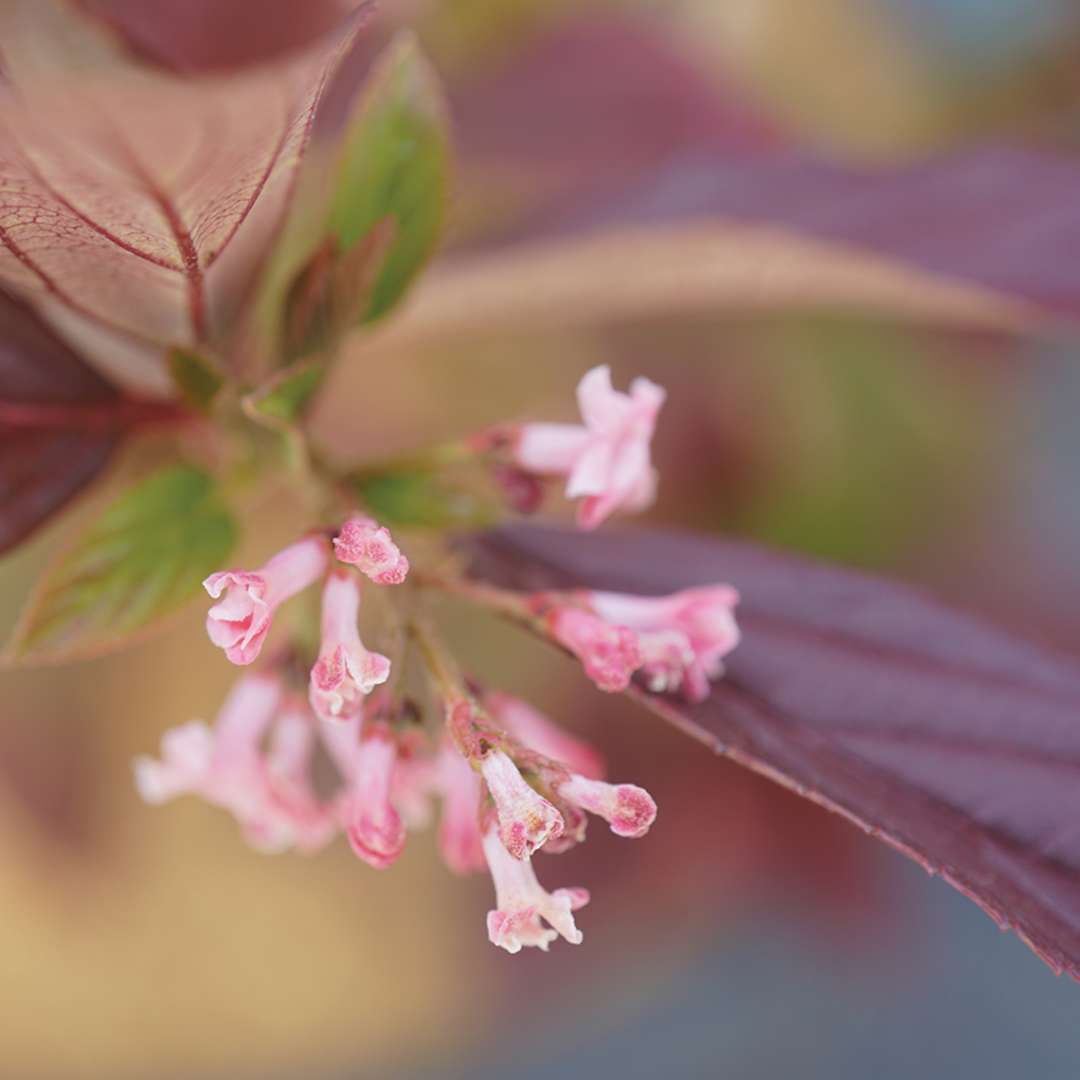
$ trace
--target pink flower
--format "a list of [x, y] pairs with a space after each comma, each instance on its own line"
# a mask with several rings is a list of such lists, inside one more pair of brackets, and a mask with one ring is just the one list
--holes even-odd
[[166, 731], [161, 740], [161, 759], [157, 760], [146, 756], [138, 756], [134, 762], [135, 782], [137, 791], [144, 801], [151, 804], [161, 804], [183, 794], [196, 792], [206, 781], [214, 751], [214, 735], [203, 721], [192, 721]]
[[[197, 721], [169, 731], [162, 739], [162, 760], [139, 757], [134, 764], [137, 790], [147, 802], [160, 803], [188, 792], [228, 811], [237, 819], [250, 843], [261, 850], [278, 851], [294, 846], [309, 851], [325, 844], [337, 829], [332, 816], [315, 798], [308, 779], [308, 764], [313, 735], [311, 718], [292, 707], [281, 708], [281, 688], [277, 679], [260, 673], [240, 679], [223, 704], [213, 730]], [[271, 747], [265, 755], [261, 746], [269, 730]]]
[[558, 795], [584, 810], [597, 815], [607, 820], [613, 832], [620, 837], [639, 838], [646, 834], [656, 817], [657, 809], [655, 802], [647, 791], [635, 785], [627, 784], [614, 785], [573, 773], [569, 779], [558, 785]]
[[[546, 951], [553, 940], [560, 935], [570, 943], [579, 944], [583, 936], [576, 926], [572, 912], [584, 906], [589, 900], [588, 892], [581, 888], [561, 888], [549, 894], [539, 883], [529, 858], [517, 860], [508, 853], [495, 830], [491, 829], [483, 836], [483, 849], [493, 880], [496, 896], [496, 910], [489, 911], [487, 918], [488, 937], [491, 942], [512, 954], [519, 952], [523, 946], [534, 946]], [[544, 927], [541, 918], [547, 922], [551, 929]]]
[[655, 496], [656, 476], [651, 463], [650, 446], [657, 415], [665, 399], [665, 390], [645, 378], [634, 379], [629, 395], [613, 390], [609, 366], [603, 365], [588, 371], [579, 384], [577, 398], [585, 425], [534, 423], [521, 426], [514, 448], [515, 464], [534, 474], [567, 476], [566, 497], [583, 499], [578, 512], [578, 525], [584, 529], [593, 529], [618, 509], [637, 511], [649, 506]]
[[337, 558], [341, 561], [355, 566], [375, 583], [383, 585], [395, 585], [404, 582], [409, 569], [409, 562], [394, 542], [388, 529], [367, 516], [355, 516], [344, 523], [338, 535], [333, 542]]
[[208, 635], [213, 643], [224, 650], [228, 659], [236, 665], [250, 665], [258, 656], [275, 611], [280, 604], [316, 581], [325, 571], [328, 561], [327, 545], [320, 537], [309, 536], [277, 553], [260, 570], [253, 572], [236, 570], [214, 573], [202, 583], [210, 596], [219, 602], [210, 608], [206, 623]]
[[350, 845], [357, 856], [376, 869], [386, 869], [401, 855], [406, 839], [406, 830], [399, 815], [390, 801], [398, 749], [396, 741], [386, 725], [376, 724], [361, 740], [347, 779], [347, 790], [342, 801], [343, 820]]
[[437, 786], [442, 795], [442, 815], [438, 835], [438, 843], [443, 860], [450, 869], [457, 873], [466, 874], [483, 868], [484, 864], [479, 818], [482, 789], [480, 777], [467, 760], [450, 741], [446, 741], [440, 750], [437, 765]]
[[399, 752], [394, 773], [391, 800], [409, 831], [427, 828], [431, 824], [433, 816], [432, 797], [437, 788], [438, 768], [436, 759], [428, 753], [422, 756], [406, 756], [403, 746], [399, 745]]
[[494, 720], [528, 749], [566, 765], [573, 772], [600, 779], [605, 771], [602, 756], [589, 744], [569, 734], [528, 703], [504, 693], [494, 692], [485, 696], [484, 704]]
[[589, 605], [606, 623], [628, 628], [636, 633], [642, 658], [642, 670], [649, 688], [655, 692], [681, 691], [692, 703], [704, 700], [710, 692], [710, 681], [723, 673], [723, 658], [735, 648], [741, 638], [733, 612], [739, 600], [738, 592], [727, 584], [685, 590], [663, 597], [645, 597], [603, 592], [588, 593]]
[[261, 766], [264, 789], [265, 813], [245, 823], [245, 833], [250, 844], [261, 850], [285, 850], [293, 847], [302, 852], [316, 851], [325, 845], [339, 829], [332, 807], [322, 805], [314, 791], [311, 778], [312, 758], [316, 741], [315, 719], [301, 703], [289, 702], [279, 713], [271, 729], [269, 744]]
[[563, 833], [564, 822], [557, 809], [526, 782], [512, 759], [501, 750], [490, 750], [479, 762], [479, 769], [494, 802], [499, 824], [499, 835], [507, 851], [516, 859], [527, 859], [550, 838], [558, 837]]
[[519, 514], [530, 515], [538, 511], [544, 499], [544, 487], [540, 478], [534, 473], [512, 464], [498, 463], [493, 466], [492, 477], [502, 492], [510, 508]]
[[618, 692], [627, 689], [634, 672], [641, 666], [643, 659], [637, 635], [626, 627], [612, 625], [596, 615], [576, 607], [567, 605], [554, 607], [548, 614], [548, 625], [553, 638], [582, 661], [587, 675], [602, 691]]
[[367, 694], [389, 677], [390, 661], [383, 655], [366, 650], [360, 638], [357, 623], [360, 604], [359, 583], [351, 573], [340, 570], [330, 573], [324, 587], [322, 602], [322, 637], [318, 659], [310, 672], [309, 699], [316, 714], [325, 720], [338, 720], [358, 713]]

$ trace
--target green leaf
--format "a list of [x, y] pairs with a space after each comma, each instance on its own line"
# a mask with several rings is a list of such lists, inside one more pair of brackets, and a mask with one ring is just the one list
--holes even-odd
[[294, 427], [300, 420], [321, 384], [326, 369], [323, 363], [313, 360], [301, 362], [279, 373], [260, 388], [245, 396], [241, 402], [243, 410], [251, 419], [277, 430], [284, 430]]
[[386, 218], [394, 223], [394, 236], [374, 285], [364, 318], [367, 322], [384, 314], [396, 304], [436, 246], [444, 217], [450, 168], [450, 155], [447, 113], [438, 79], [411, 32], [401, 31], [376, 62], [363, 93], [348, 122], [343, 139], [327, 222], [341, 252], [348, 251]]
[[497, 508], [469, 489], [451, 484], [444, 475], [440, 476], [429, 470], [396, 470], [354, 474], [351, 481], [359, 497], [379, 520], [395, 525], [430, 528], [490, 526], [498, 517]]
[[175, 347], [168, 352], [167, 359], [168, 368], [174, 384], [188, 403], [198, 411], [209, 412], [214, 400], [224, 384], [224, 378], [208, 358], [196, 352], [180, 347]]
[[14, 660], [61, 660], [103, 652], [123, 645], [132, 635], [174, 611], [197, 592], [203, 579], [223, 564], [235, 542], [235, 527], [209, 474], [184, 463], [163, 468], [134, 485], [103, 508], [40, 581], [17, 628], [9, 653]]
[[436, 74], [422, 54], [411, 32], [401, 31], [376, 61], [335, 144], [315, 144], [306, 156], [288, 216], [260, 284], [255, 329], [262, 338], [260, 351], [275, 368], [316, 352], [330, 353], [347, 330], [385, 314], [397, 303], [436, 247], [445, 215], [451, 160], [447, 111]]

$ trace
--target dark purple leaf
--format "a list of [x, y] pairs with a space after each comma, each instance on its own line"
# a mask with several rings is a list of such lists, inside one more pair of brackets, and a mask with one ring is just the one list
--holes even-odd
[[75, 0], [84, 11], [101, 20], [120, 36], [132, 51], [148, 61], [179, 72], [226, 69], [263, 61], [304, 45], [338, 25], [360, 3], [347, 0], [201, 0], [161, 0], [149, 4], [142, 0]]
[[126, 429], [168, 411], [164, 407], [123, 397], [88, 366], [28, 309], [0, 292], [0, 553], [14, 546], [70, 500], [101, 472]]
[[802, 236], [884, 256], [949, 279], [975, 284], [1069, 317], [1080, 315], [1080, 267], [1073, 255], [1080, 244], [1080, 161], [1026, 149], [989, 146], [943, 155], [916, 165], [872, 168], [838, 164], [796, 149], [763, 151], [730, 146], [721, 151], [685, 148], [653, 169], [597, 194], [550, 209], [521, 234], [532, 239], [603, 230], [714, 220], [774, 226]]
[[579, 188], [605, 178], [616, 178], [662, 162], [689, 146], [746, 152], [775, 142], [774, 126], [733, 91], [690, 62], [682, 49], [662, 35], [659, 24], [594, 14], [563, 27], [510, 56], [498, 71], [465, 81], [451, 96], [458, 122], [462, 156], [468, 164], [518, 172], [548, 186]]
[[[455, 95], [463, 158], [479, 206], [499, 204], [499, 187], [513, 177], [513, 199], [503, 201], [527, 210], [467, 237], [472, 248], [501, 249], [488, 263], [478, 257], [446, 264], [476, 276], [488, 264], [493, 279], [507, 280], [509, 249], [520, 249], [523, 268], [533, 253], [525, 245], [564, 255], [565, 273], [550, 269], [551, 279], [573, 279], [566, 295], [545, 288], [541, 307], [555, 317], [578, 316], [589, 292], [572, 275], [604, 238], [636, 238], [610, 261], [632, 267], [634, 295], [624, 306], [628, 312], [735, 309], [743, 312], [763, 306], [868, 308], [893, 314], [939, 317], [942, 310], [971, 325], [1031, 323], [1048, 315], [1080, 316], [1080, 160], [1062, 154], [1000, 145], [967, 146], [911, 164], [861, 165], [829, 159], [773, 123], [724, 72], [698, 72], [657, 24], [598, 17], [578, 21], [529, 46], [494, 76], [479, 77]], [[706, 281], [701, 265], [718, 264], [726, 254], [742, 271]], [[821, 264], [823, 273], [789, 285], [791, 269], [811, 260]], [[610, 300], [593, 304], [592, 320], [626, 316]], [[621, 278], [611, 267], [588, 266], [589, 280], [602, 268], [616, 295]], [[684, 245], [681, 258], [672, 255], [682, 234], [692, 230], [698, 242]], [[538, 290], [522, 269], [517, 276], [523, 294]], [[686, 275], [682, 290], [667, 289], [676, 272]], [[471, 296], [458, 295], [453, 307], [475, 305]], [[967, 289], [948, 302], [945, 293]]]
[[1003, 927], [1013, 927], [1050, 966], [1080, 979], [1080, 665], [943, 606], [912, 588], [741, 543], [672, 532], [628, 531], [585, 535], [557, 529], [513, 528], [468, 540], [475, 575], [505, 586], [533, 589], [578, 585], [653, 594], [714, 581], [732, 582], [743, 594], [738, 616], [745, 636], [709, 700], [695, 707], [635, 690], [635, 695], [709, 747], [848, 817], [970, 896]]

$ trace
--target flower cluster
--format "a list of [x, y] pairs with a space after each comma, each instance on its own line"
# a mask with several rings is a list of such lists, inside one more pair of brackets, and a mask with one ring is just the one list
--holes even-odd
[[[532, 594], [473, 589], [466, 579], [414, 573], [388, 528], [357, 513], [335, 526], [310, 533], [270, 558], [260, 569], [219, 571], [204, 582], [211, 599], [206, 631], [233, 664], [247, 667], [258, 661], [278, 607], [306, 589], [321, 589], [321, 640], [298, 677], [298, 645], [277, 653], [239, 678], [212, 727], [194, 721], [164, 734], [160, 759], [139, 758], [134, 767], [142, 798], [157, 804], [188, 792], [232, 813], [249, 843], [263, 851], [316, 851], [342, 832], [356, 856], [374, 868], [387, 869], [402, 853], [409, 829], [422, 827], [439, 807], [438, 845], [446, 866], [461, 874], [487, 869], [493, 880], [496, 907], [487, 916], [488, 939], [513, 954], [526, 945], [545, 949], [557, 938], [581, 942], [574, 915], [590, 898], [582, 887], [546, 890], [536, 877], [535, 856], [563, 852], [584, 840], [589, 816], [600, 817], [619, 838], [644, 837], [657, 816], [650, 794], [635, 784], [607, 782], [601, 755], [524, 702], [463, 677], [414, 597], [407, 605], [407, 633], [397, 633], [391, 658], [368, 648], [360, 637], [359, 618], [364, 588], [402, 590], [444, 589], [492, 605], [578, 657], [597, 686], [608, 691], [624, 690], [635, 676], [653, 693], [680, 692], [693, 701], [702, 700], [738, 639], [735, 590], [725, 585], [691, 588], [667, 597], [631, 596], [598, 591]], [[664, 391], [640, 378], [628, 395], [614, 391], [606, 367], [585, 375], [578, 392], [585, 425], [524, 424], [484, 447], [509, 448], [519, 477], [567, 476], [567, 495], [582, 498], [578, 521], [591, 529], [616, 509], [641, 507], [656, 490], [649, 443]], [[414, 657], [428, 675], [430, 706], [422, 710], [407, 693], [402, 669]], [[332, 762], [334, 776], [316, 781], [316, 753]]]

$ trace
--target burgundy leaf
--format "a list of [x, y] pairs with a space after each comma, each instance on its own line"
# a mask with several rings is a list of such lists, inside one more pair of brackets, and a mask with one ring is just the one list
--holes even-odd
[[486, 72], [464, 82], [451, 97], [458, 121], [462, 156], [469, 166], [516, 172], [520, 178], [557, 190], [568, 186], [576, 190], [661, 163], [688, 146], [745, 152], [772, 144], [777, 138], [772, 124], [729, 86], [725, 86], [689, 61], [684, 52], [661, 34], [659, 24], [609, 15], [588, 15], [532, 42], [512, 56], [493, 74]]
[[464, 162], [477, 219], [455, 255], [438, 265], [394, 330], [404, 342], [491, 333], [509, 327], [542, 327], [697, 313], [819, 309], [868, 312], [924, 322], [1029, 332], [1051, 318], [1080, 316], [1080, 267], [1072, 256], [1080, 240], [1080, 162], [1062, 154], [994, 145], [970, 146], [911, 164], [874, 166], [832, 161], [777, 126], [725, 73], [698, 71], [659, 25], [607, 16], [579, 20], [526, 47], [495, 74], [476, 75], [455, 96]]
[[476, 575], [505, 586], [532, 589], [571, 585], [653, 594], [708, 582], [731, 581], [743, 594], [738, 616], [745, 636], [708, 701], [692, 708], [673, 698], [633, 692], [661, 715], [710, 747], [841, 814], [916, 860], [973, 899], [1004, 928], [1010, 926], [1052, 967], [1080, 979], [1080, 666], [942, 605], [911, 588], [742, 543], [686, 534], [642, 530], [585, 535], [550, 528], [512, 528], [466, 541]]
[[778, 227], [797, 235], [886, 257], [947, 279], [974, 284], [1069, 317], [1080, 316], [1080, 267], [1073, 256], [1080, 242], [1080, 161], [1030, 149], [988, 146], [942, 155], [917, 164], [875, 168], [838, 164], [798, 149], [744, 150], [732, 145], [722, 151], [685, 147], [654, 168], [597, 194], [552, 207], [523, 231], [517, 239], [577, 235], [584, 231], [653, 227], [712, 220]]
[[199, 343], [224, 334], [285, 205], [323, 86], [340, 55], [345, 39], [339, 34], [273, 66], [252, 68], [232, 76], [179, 78], [124, 59], [73, 8], [25, 0], [0, 5], [0, 61], [8, 84], [0, 87], [0, 283], [30, 297], [90, 355], [136, 368], [151, 362], [163, 388], [162, 345]]
[[101, 472], [125, 431], [138, 423], [165, 415], [165, 408], [123, 397], [70, 350], [31, 311], [0, 292], [0, 553], [12, 548], [70, 500]]
[[87, 13], [100, 19], [121, 36], [129, 48], [144, 59], [175, 71], [190, 72], [232, 68], [263, 61], [304, 45], [332, 29], [358, 4], [342, 0], [241, 0], [159, 0], [151, 5], [142, 0], [75, 0]]

